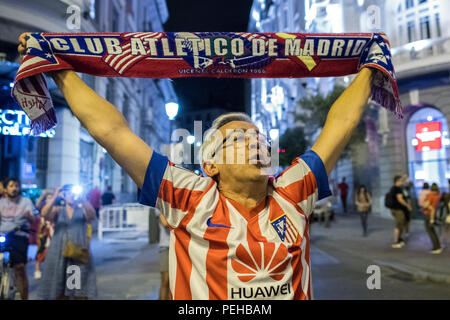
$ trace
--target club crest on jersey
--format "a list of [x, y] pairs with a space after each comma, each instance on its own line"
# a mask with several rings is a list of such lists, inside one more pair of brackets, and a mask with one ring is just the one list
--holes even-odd
[[271, 220], [271, 224], [275, 230], [282, 241], [285, 241], [286, 230], [287, 222], [286, 218], [286, 214], [283, 214], [283, 215], [279, 217], [272, 221]]

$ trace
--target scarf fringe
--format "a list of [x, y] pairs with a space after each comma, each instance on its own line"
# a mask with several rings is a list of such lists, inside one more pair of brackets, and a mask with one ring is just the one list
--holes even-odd
[[54, 108], [52, 108], [48, 110], [43, 114], [37, 118], [31, 121], [31, 134], [35, 136], [39, 135], [54, 127], [57, 123], [56, 113]]
[[397, 119], [403, 119], [403, 109], [400, 100], [395, 98], [394, 94], [393, 94], [384, 88], [379, 86], [372, 82], [371, 89], [371, 100], [372, 100], [381, 106], [393, 112]]

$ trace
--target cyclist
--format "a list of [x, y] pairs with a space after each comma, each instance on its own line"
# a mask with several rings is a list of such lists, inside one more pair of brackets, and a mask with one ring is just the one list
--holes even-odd
[[13, 178], [7, 178], [4, 183], [6, 197], [0, 200], [0, 233], [5, 234], [9, 234], [8, 239], [11, 249], [10, 256], [11, 262], [14, 268], [17, 289], [20, 293], [22, 300], [28, 300], [28, 281], [25, 266], [27, 262], [28, 236], [29, 226], [33, 219], [33, 215], [34, 207], [30, 199], [25, 197], [21, 196], [20, 180]]

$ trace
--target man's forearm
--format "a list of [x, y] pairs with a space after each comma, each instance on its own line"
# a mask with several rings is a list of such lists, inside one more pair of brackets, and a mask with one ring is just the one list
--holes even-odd
[[329, 112], [321, 134], [312, 149], [319, 154], [324, 162], [327, 173], [331, 172], [344, 149], [351, 137], [362, 116], [370, 94], [372, 70], [364, 67], [350, 85], [333, 104]]
[[107, 135], [109, 131], [114, 130], [114, 128], [122, 127], [128, 125], [122, 114], [110, 103], [101, 97], [81, 80], [79, 76], [74, 71], [68, 70], [56, 72], [51, 74], [52, 77], [64, 96], [74, 114], [94, 138], [101, 144], [103, 142], [98, 140]]

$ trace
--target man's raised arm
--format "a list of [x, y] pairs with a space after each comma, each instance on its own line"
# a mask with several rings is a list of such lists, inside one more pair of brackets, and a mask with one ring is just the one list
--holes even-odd
[[321, 158], [328, 174], [332, 171], [346, 145], [351, 137], [354, 130], [358, 124], [363, 113], [369, 97], [372, 72], [372, 69], [364, 68], [359, 73], [350, 85], [335, 102], [328, 113], [326, 121], [321, 133], [312, 148]]
[[[52, 77], [64, 96], [71, 109], [74, 114], [97, 142], [108, 151], [111, 156], [131, 177], [135, 182], [139, 188], [142, 188], [146, 170], [152, 155], [152, 149], [141, 139], [131, 131], [125, 118], [113, 105], [104, 99], [83, 82], [77, 74], [73, 71], [67, 70], [51, 72]], [[26, 42], [25, 38], [26, 34], [22, 34], [19, 38], [19, 43], [18, 52], [23, 55], [26, 49]]]

